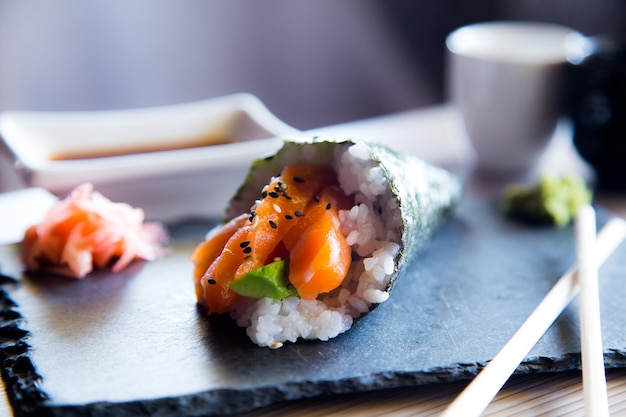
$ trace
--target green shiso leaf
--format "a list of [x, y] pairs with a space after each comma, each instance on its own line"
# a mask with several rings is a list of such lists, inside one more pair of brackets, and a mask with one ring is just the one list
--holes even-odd
[[279, 300], [291, 296], [297, 296], [297, 292], [294, 287], [290, 284], [287, 277], [288, 265], [288, 260], [278, 260], [248, 273], [242, 277], [233, 281], [228, 288], [240, 295], [257, 299], [266, 297]]

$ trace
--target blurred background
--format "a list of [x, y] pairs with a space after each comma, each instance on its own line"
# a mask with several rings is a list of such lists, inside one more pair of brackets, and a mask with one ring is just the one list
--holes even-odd
[[296, 128], [308, 129], [426, 106], [444, 101], [444, 38], [450, 31], [464, 24], [487, 20], [520, 19], [555, 22], [573, 27], [588, 35], [625, 30], [626, 24], [626, 3], [622, 0], [436, 0], [318, 0], [314, 1], [280, 0], [251, 1], [237, 0], [111, 0], [104, 1], [62, 0], [47, 2], [25, 0], [0, 0], [0, 110], [101, 110], [163, 105], [203, 99], [238, 92], [249, 92], [258, 96], [275, 115]]

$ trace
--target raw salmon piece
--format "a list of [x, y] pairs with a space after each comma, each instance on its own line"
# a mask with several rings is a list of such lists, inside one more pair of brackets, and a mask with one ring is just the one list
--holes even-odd
[[[327, 165], [293, 164], [284, 168], [280, 175], [271, 179], [244, 222], [232, 220], [207, 241], [200, 244], [192, 256], [198, 276], [201, 270], [206, 270], [200, 281], [202, 289], [195, 288], [199, 303], [208, 307], [209, 312], [226, 313], [238, 297], [231, 291], [227, 291], [230, 282], [278, 259], [289, 258], [290, 269], [289, 278], [302, 298], [313, 299], [320, 293], [330, 291], [340, 285], [347, 273], [351, 260], [351, 250], [341, 232], [337, 211], [339, 207], [350, 208], [350, 201], [338, 186], [336, 173]], [[214, 256], [216, 247], [221, 247], [219, 255]]]

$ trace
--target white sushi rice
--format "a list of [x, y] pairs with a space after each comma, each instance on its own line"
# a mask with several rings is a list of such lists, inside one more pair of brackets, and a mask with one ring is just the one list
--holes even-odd
[[354, 320], [370, 310], [372, 305], [386, 301], [390, 295], [386, 290], [395, 268], [395, 259], [400, 249], [400, 237], [401, 215], [397, 200], [391, 191], [383, 171], [371, 158], [369, 148], [358, 143], [353, 145], [336, 146], [335, 156], [317, 154], [314, 146], [303, 146], [300, 155], [288, 155], [287, 160], [294, 161], [299, 160], [332, 163], [338, 175], [339, 183], [346, 194], [354, 197], [355, 205], [349, 210], [339, 210], [339, 216], [343, 232], [347, 242], [358, 257], [353, 261], [348, 274], [339, 288], [314, 300], [305, 300], [295, 297], [278, 300], [267, 298], [258, 300], [248, 299], [238, 305], [236, 311], [230, 313], [240, 327], [246, 327], [247, 334], [254, 343], [273, 348], [281, 347], [285, 341], [294, 342], [299, 338], [326, 340], [333, 338], [351, 328]]

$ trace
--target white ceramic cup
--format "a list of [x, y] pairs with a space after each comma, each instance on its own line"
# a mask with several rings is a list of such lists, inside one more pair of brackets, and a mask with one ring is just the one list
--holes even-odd
[[553, 136], [561, 113], [561, 90], [569, 45], [574, 37], [583, 37], [578, 32], [570, 28], [554, 24], [531, 22], [499, 21], [474, 24], [457, 29], [447, 37], [447, 77], [449, 99], [460, 111], [466, 131], [475, 151], [478, 171], [495, 174], [515, 175], [529, 170], [538, 160]]

